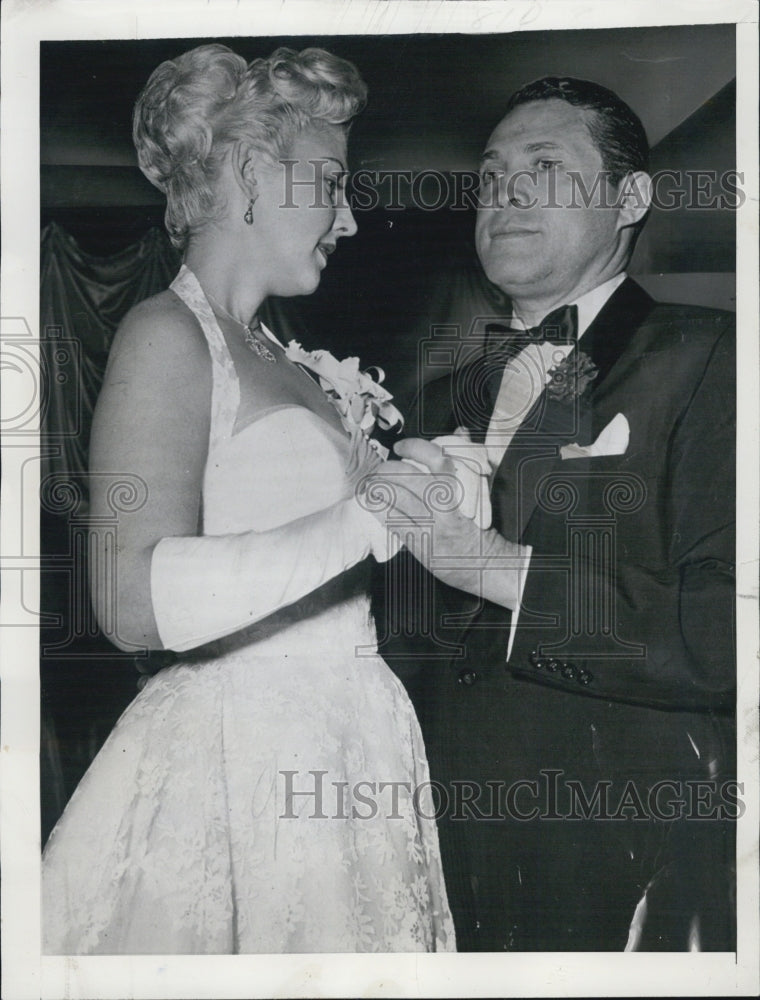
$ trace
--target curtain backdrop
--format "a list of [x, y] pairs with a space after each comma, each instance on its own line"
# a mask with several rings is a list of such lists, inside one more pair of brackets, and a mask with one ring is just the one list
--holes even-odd
[[99, 257], [83, 252], [74, 239], [53, 222], [42, 231], [40, 324], [43, 373], [47, 394], [43, 435], [43, 480], [50, 475], [68, 479], [86, 491], [87, 453], [92, 414], [104, 373], [109, 348], [119, 322], [133, 305], [166, 287], [178, 269], [179, 257], [165, 235], [153, 228], [137, 243], [112, 256]]

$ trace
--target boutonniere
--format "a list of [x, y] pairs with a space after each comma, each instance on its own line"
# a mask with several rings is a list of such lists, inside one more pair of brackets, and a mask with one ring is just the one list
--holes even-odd
[[[383, 457], [385, 451], [379, 443], [368, 439], [376, 425], [385, 430], [403, 427], [403, 416], [392, 403], [393, 396], [382, 386], [385, 376], [383, 369], [360, 370], [358, 357], [349, 357], [339, 361], [327, 350], [306, 351], [296, 340], [291, 340], [285, 350], [286, 358], [316, 373], [320, 385], [340, 415], [342, 424], [354, 439], [358, 435], [368, 440], [371, 447]], [[375, 371], [376, 377], [371, 376], [370, 371]]]
[[547, 373], [548, 380], [546, 386], [546, 392], [554, 399], [560, 401], [569, 401], [579, 398], [598, 374], [598, 369], [588, 355], [576, 349], [565, 357]]

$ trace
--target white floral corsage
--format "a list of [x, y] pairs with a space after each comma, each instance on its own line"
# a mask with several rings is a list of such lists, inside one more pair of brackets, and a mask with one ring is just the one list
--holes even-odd
[[357, 447], [363, 441], [384, 460], [387, 456], [387, 449], [369, 437], [376, 425], [385, 430], [403, 427], [403, 416], [392, 403], [392, 396], [381, 384], [386, 376], [381, 368], [374, 368], [376, 379], [367, 371], [361, 371], [358, 357], [349, 357], [340, 361], [327, 350], [305, 351], [297, 341], [291, 340], [284, 351], [288, 359], [312, 371], [317, 375], [321, 387], [340, 414], [342, 424], [349, 433]]

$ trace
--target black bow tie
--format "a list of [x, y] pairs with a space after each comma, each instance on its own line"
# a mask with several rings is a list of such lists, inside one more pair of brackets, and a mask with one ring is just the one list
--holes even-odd
[[572, 344], [577, 340], [578, 332], [577, 305], [567, 306], [556, 308], [544, 318], [538, 326], [526, 329], [522, 329], [496, 324], [489, 324], [487, 328], [487, 334], [512, 334], [519, 340], [539, 344], [547, 342], [565, 345]]

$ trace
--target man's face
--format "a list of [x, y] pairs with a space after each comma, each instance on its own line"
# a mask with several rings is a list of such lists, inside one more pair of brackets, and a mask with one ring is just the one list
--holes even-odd
[[534, 299], [570, 302], [574, 294], [589, 290], [616, 252], [620, 237], [617, 209], [599, 206], [614, 204], [618, 192], [603, 179], [593, 196], [584, 203], [584, 191], [592, 192], [603, 168], [602, 158], [587, 127], [589, 113], [556, 98], [518, 106], [499, 123], [488, 143], [481, 164], [480, 202], [476, 226], [476, 248], [487, 276], [518, 303]]

